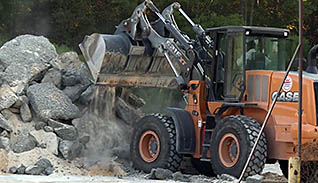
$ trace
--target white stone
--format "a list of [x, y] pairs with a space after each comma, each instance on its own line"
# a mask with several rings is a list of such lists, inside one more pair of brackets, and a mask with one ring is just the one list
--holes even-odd
[[36, 139], [41, 145], [43, 143], [47, 145], [46, 149], [53, 154], [57, 155], [58, 153], [58, 138], [55, 133], [51, 132], [45, 132], [44, 130], [40, 130], [38, 131], [34, 131], [30, 132]]

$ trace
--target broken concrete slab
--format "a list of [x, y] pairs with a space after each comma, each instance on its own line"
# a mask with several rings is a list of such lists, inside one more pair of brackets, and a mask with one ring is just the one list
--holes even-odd
[[52, 68], [48, 70], [41, 81], [41, 83], [45, 83], [50, 82], [54, 84], [57, 88], [61, 88], [62, 80], [62, 75], [60, 71], [56, 69]]
[[45, 175], [50, 175], [54, 172], [55, 168], [53, 167], [47, 167], [42, 173]]
[[4, 109], [9, 108], [18, 100], [18, 98], [14, 92], [13, 92], [9, 86], [5, 84], [6, 85], [2, 85], [0, 89], [0, 111]]
[[44, 72], [48, 69], [49, 65], [48, 65], [44, 63], [37, 63], [33, 61], [29, 61], [32, 63], [12, 63], [11, 65], [7, 67], [5, 71], [4, 80], [8, 83], [10, 87], [14, 87], [19, 88], [15, 90], [17, 94], [21, 94], [24, 89], [26, 89], [29, 83], [37, 78], [42, 77]]
[[32, 114], [28, 104], [26, 103], [24, 103], [20, 108], [20, 115], [23, 122], [30, 122], [32, 119]]
[[28, 166], [25, 170], [25, 174], [32, 175], [40, 175], [44, 170], [43, 168], [36, 165], [30, 165], [32, 166]]
[[150, 174], [148, 176], [149, 179], [153, 179], [162, 180], [171, 179], [172, 177], [173, 172], [167, 169], [159, 168], [156, 168], [152, 169]]
[[74, 126], [65, 124], [51, 119], [48, 121], [48, 125], [52, 127], [57, 135], [64, 140], [75, 140], [78, 136], [76, 128]]
[[29, 97], [30, 103], [32, 107], [36, 114], [43, 119], [54, 119], [59, 120], [57, 119], [67, 120], [76, 118], [80, 116], [79, 110], [72, 102], [62, 91], [55, 87], [53, 83], [42, 83], [40, 84], [36, 84], [29, 87], [27, 91], [27, 96]]
[[186, 176], [179, 171], [172, 174], [172, 176], [174, 181], [189, 182], [190, 182], [190, 181], [189, 177]]
[[75, 68], [70, 68], [72, 69], [68, 69], [64, 75], [62, 77], [62, 82], [63, 86], [74, 86], [81, 83], [82, 77], [80, 74], [79, 70]]
[[227, 174], [220, 174], [222, 175], [218, 175], [217, 178], [225, 181], [230, 181], [232, 182], [238, 179], [234, 178], [236, 177]]
[[43, 129], [45, 132], [54, 132], [54, 129], [52, 127], [48, 126], [44, 126]]
[[13, 152], [17, 153], [21, 153], [24, 152], [29, 151], [35, 148], [38, 144], [37, 140], [30, 134], [20, 134], [16, 136], [11, 136], [10, 142], [10, 146]]
[[63, 89], [63, 92], [70, 98], [72, 102], [76, 101], [81, 95], [88, 87], [87, 85], [79, 84], [78, 85], [72, 86], [68, 86]]
[[42, 36], [26, 35], [21, 35], [12, 40], [5, 43], [0, 49], [0, 57], [2, 65], [6, 68], [11, 64], [14, 63], [25, 63], [29, 62], [29, 56], [33, 55], [37, 57], [37, 62], [42, 62], [47, 63], [54, 58], [57, 57], [56, 49], [55, 49], [54, 45], [50, 43], [48, 39]]
[[94, 85], [90, 85], [81, 95], [79, 99], [79, 102], [84, 105], [87, 106], [90, 102], [92, 100], [94, 91], [96, 90], [96, 86]]
[[49, 168], [47, 167], [52, 167], [53, 166], [50, 160], [49, 160], [45, 158], [41, 158], [40, 160], [35, 163], [35, 165], [43, 168], [44, 169]]
[[64, 158], [68, 160], [72, 160], [81, 155], [83, 151], [84, 146], [83, 145], [83, 144], [78, 141], [74, 141], [62, 140], [59, 145], [59, 150]]
[[20, 114], [20, 109], [12, 107], [11, 108], [7, 108], [13, 113], [16, 114]]
[[7, 137], [0, 137], [0, 140], [4, 148], [2, 148], [8, 152], [10, 149], [10, 139]]
[[25, 174], [26, 166], [25, 167], [22, 163], [21, 166], [17, 168], [16, 173], [19, 174]]
[[18, 96], [18, 99], [13, 106], [15, 108], [19, 108], [23, 105], [21, 104], [27, 103], [28, 104], [29, 102], [28, 98], [24, 95], [20, 96]]
[[12, 132], [12, 128], [9, 124], [9, 122], [0, 112], [0, 128], [1, 128], [9, 132]]
[[16, 94], [21, 94], [30, 82], [38, 78], [42, 77], [43, 72], [47, 70], [49, 66], [48, 62], [53, 58], [55, 58], [57, 55], [55, 48], [47, 39], [42, 36], [22, 35], [4, 44], [0, 49], [0, 56], [1, 64], [4, 69], [2, 79], [12, 87]]
[[5, 130], [0, 133], [0, 137], [5, 137], [9, 138], [10, 136], [10, 135], [8, 131]]
[[13, 174], [17, 173], [17, 167], [14, 166], [9, 168], [9, 173]]
[[2, 142], [0, 138], [0, 149], [5, 149], [5, 147]]
[[36, 129], [34, 130], [40, 130], [44, 129], [45, 125], [46, 127], [47, 125], [48, 124], [42, 121], [37, 121], [39, 122], [35, 122], [34, 128]]
[[72, 67], [79, 68], [82, 63], [79, 58], [77, 53], [72, 51], [70, 52], [66, 52], [59, 55], [55, 58], [50, 61], [50, 63], [52, 66], [54, 68], [63, 72], [65, 72], [67, 69]]
[[63, 127], [55, 128], [54, 127], [54, 132], [61, 138], [65, 140], [74, 140], [78, 137], [77, 132], [75, 128], [75, 127], [68, 125], [64, 125]]

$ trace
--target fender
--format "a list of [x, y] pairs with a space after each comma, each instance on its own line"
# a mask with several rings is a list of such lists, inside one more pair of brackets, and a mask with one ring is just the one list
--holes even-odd
[[175, 125], [176, 131], [176, 135], [177, 143], [176, 141], [177, 152], [180, 154], [194, 154], [195, 150], [196, 140], [194, 126], [192, 119], [192, 118], [189, 112], [183, 109], [177, 108], [167, 108], [167, 110], [170, 115], [173, 119]]

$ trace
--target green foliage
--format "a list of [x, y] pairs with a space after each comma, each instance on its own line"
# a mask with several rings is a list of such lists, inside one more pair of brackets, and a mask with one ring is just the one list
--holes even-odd
[[6, 42], [10, 40], [5, 37], [0, 37], [0, 47]]
[[73, 49], [68, 46], [64, 44], [59, 45], [55, 43], [52, 44], [55, 46], [56, 50], [57, 53], [60, 54], [65, 52], [74, 51]]
[[[288, 50], [292, 51], [293, 54], [296, 49], [299, 43], [299, 36], [297, 35], [293, 35], [288, 38], [290, 40], [291, 44], [289, 44], [289, 46]], [[303, 41], [303, 51], [304, 53], [308, 53], [312, 46], [310, 45], [309, 40], [305, 39]], [[304, 54], [305, 57], [308, 55]]]
[[10, 40], [8, 37], [4, 36], [0, 36], [0, 47], [6, 42]]
[[[95, 32], [104, 33], [113, 33], [116, 26], [123, 20], [129, 17], [137, 5], [144, 1], [142, 0], [0, 0], [0, 34], [9, 35], [6, 37], [12, 37], [26, 33], [38, 35], [43, 35], [60, 45], [66, 45], [74, 50], [78, 51], [78, 44], [82, 41], [84, 36]], [[204, 0], [200, 1], [186, 0], [180, 0], [181, 7], [196, 23], [200, 23], [205, 28], [228, 25], [251, 25], [289, 28], [293, 34], [298, 34], [298, 1], [290, 0], [264, 0], [260, 1], [254, 0]], [[318, 21], [318, 7], [316, 1], [304, 1], [305, 35], [309, 42], [310, 46], [318, 43], [318, 24], [312, 23]], [[180, 29], [189, 34], [194, 35], [192, 29], [188, 22], [178, 13], [175, 13], [176, 19]], [[154, 4], [161, 10], [176, 0], [153, 0]], [[152, 20], [158, 17], [153, 15], [149, 17]]]

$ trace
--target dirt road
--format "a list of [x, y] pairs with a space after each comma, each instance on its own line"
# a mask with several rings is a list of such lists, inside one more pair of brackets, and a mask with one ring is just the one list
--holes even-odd
[[138, 183], [146, 183], [151, 182], [149, 183], [162, 182], [174, 182], [172, 181], [166, 181], [150, 180], [135, 178], [130, 178], [132, 177], [127, 178], [107, 177], [108, 176], [102, 177], [78, 176], [64, 176], [60, 177], [54, 176], [39, 176], [19, 175], [7, 175], [3, 176], [0, 176], [0, 183], [63, 183], [67, 182], [68, 183], [133, 183], [131, 182]]
[[[0, 175], [0, 183], [66, 183], [64, 182], [71, 183], [143, 183], [172, 182], [176, 182], [172, 180], [159, 181], [161, 180], [151, 180], [143, 178], [143, 176], [137, 176], [121, 177], [123, 178], [118, 177], [104, 176], [105, 177], [99, 176], [40, 176], [20, 175]], [[277, 175], [282, 175], [281, 171], [279, 167], [278, 163], [274, 164], [267, 164], [264, 169], [263, 173], [269, 172], [273, 173]], [[196, 182], [209, 182], [214, 179], [212, 177], [210, 181], [209, 180], [210, 178], [205, 178], [204, 180], [198, 179], [194, 181]]]

